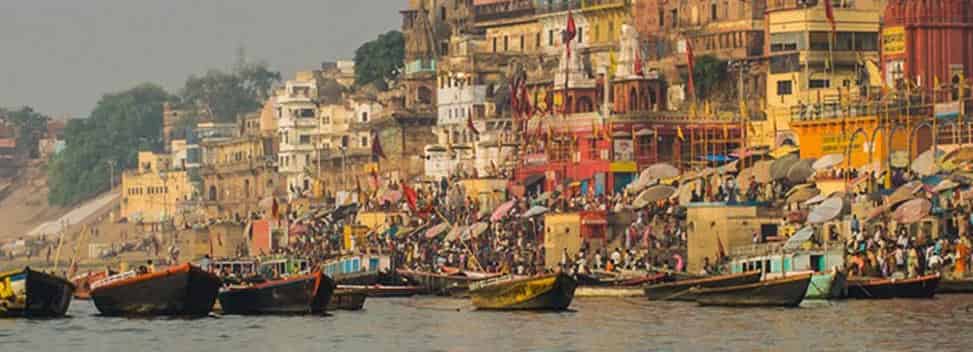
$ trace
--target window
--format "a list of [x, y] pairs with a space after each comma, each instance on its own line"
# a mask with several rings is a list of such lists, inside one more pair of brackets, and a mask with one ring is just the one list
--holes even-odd
[[548, 42], [548, 46], [554, 46], [554, 32], [553, 30], [549, 30]]
[[535, 48], [540, 48], [542, 44], [541, 41], [541, 34], [539, 31], [537, 34], [536, 32], [535, 43]]
[[503, 44], [503, 49], [505, 52], [509, 50], [509, 38], [508, 36], [504, 36]]
[[824, 79], [811, 79], [809, 82], [809, 88], [814, 89], [818, 89], [829, 88], [830, 86], [830, 80]]
[[361, 136], [361, 142], [360, 146], [364, 148], [367, 147], [368, 147], [368, 137], [363, 136], [362, 138]]
[[299, 138], [299, 144], [310, 144], [311, 142], [311, 136], [309, 135], [301, 135]]
[[595, 42], [596, 41], [600, 41], [601, 39], [600, 26], [596, 24], [594, 27], [594, 34], [593, 34]]
[[658, 22], [659, 22], [658, 26], [661, 28], [665, 27], [665, 13], [663, 9], [659, 9], [658, 12]]
[[831, 45], [831, 32], [825, 32], [818, 31], [809, 33], [810, 43], [810, 50], [828, 50]]
[[578, 43], [582, 43], [584, 42], [583, 37], [583, 28], [581, 27], [577, 27], [577, 39]]
[[492, 43], [492, 50], [493, 52], [497, 52], [497, 39], [498, 38], [494, 37]]
[[673, 27], [678, 27], [679, 23], [678, 14], [678, 9], [673, 9], [670, 11], [671, 15], [671, 22]]
[[711, 4], [711, 19], [714, 21], [718, 20], [718, 9], [717, 2], [716, 4], [715, 2]]
[[363, 111], [361, 114], [361, 122], [366, 123], [364, 122], [368, 122], [368, 113], [367, 111]]
[[298, 112], [299, 117], [305, 118], [310, 117], [314, 117], [314, 113], [313, 109], [300, 109]]
[[520, 51], [525, 51], [526, 47], [525, 42], [525, 36], [522, 34], [520, 37]]
[[777, 84], [777, 95], [782, 96], [787, 95], [791, 95], [792, 93], [792, 81], [788, 80], [784, 80], [782, 81], [778, 81]]

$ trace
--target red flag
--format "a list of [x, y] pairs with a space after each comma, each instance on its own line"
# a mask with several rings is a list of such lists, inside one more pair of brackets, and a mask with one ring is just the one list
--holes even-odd
[[694, 70], [695, 60], [693, 52], [693, 48], [690, 40], [687, 39], [686, 42], [687, 57], [688, 73], [688, 89], [692, 97], [696, 96], [695, 90], [694, 75]]
[[416, 206], [417, 199], [417, 195], [416, 191], [404, 183], [401, 183], [402, 188], [402, 192], [406, 200], [411, 211], [417, 212], [417, 204]]
[[830, 23], [832, 35], [836, 34], [836, 23], [833, 6], [831, 0], [824, 0], [824, 5], [826, 17], [829, 23]]
[[526, 79], [521, 79], [520, 97], [519, 99], [521, 111], [521, 115], [526, 115], [529, 119], [532, 114], [530, 100], [526, 86]]
[[636, 75], [640, 76], [644, 76], [642, 61], [640, 55], [640, 50], [636, 47], [635, 54], [634, 71]]
[[387, 158], [381, 145], [380, 139], [378, 134], [376, 131], [372, 131], [372, 157], [373, 161], [378, 161], [380, 157], [382, 159], [387, 159]]
[[277, 219], [279, 216], [279, 205], [276, 199], [276, 197], [275, 196], [272, 200], [272, 207], [271, 211], [272, 217], [273, 219]]
[[519, 81], [519, 77], [513, 77], [510, 83], [510, 107], [512, 115], [516, 115], [519, 111], [520, 107], [519, 106], [518, 95]]
[[473, 121], [472, 116], [470, 113], [467, 118], [467, 128], [472, 132], [477, 135], [479, 135], [479, 131], [477, 130]]
[[570, 42], [575, 38], [577, 34], [577, 30], [573, 16], [571, 12], [568, 12], [566, 28], [563, 33], [563, 41], [566, 47], [566, 51], [567, 57], [571, 56]]

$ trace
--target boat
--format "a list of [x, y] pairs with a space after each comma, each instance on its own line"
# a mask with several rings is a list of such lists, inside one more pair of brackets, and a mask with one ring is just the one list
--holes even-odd
[[334, 292], [330, 301], [326, 309], [330, 311], [341, 310], [359, 310], [363, 309], [366, 299], [368, 296], [366, 290], [357, 289], [343, 288], [339, 286]]
[[92, 284], [91, 297], [100, 313], [106, 316], [203, 316], [209, 314], [216, 300], [222, 282], [216, 275], [205, 271], [194, 265], [186, 263], [159, 271], [138, 273], [130, 271], [111, 276]]
[[898, 279], [890, 278], [886, 279], [880, 278], [848, 278], [848, 297], [859, 299], [879, 299], [902, 298], [930, 298], [934, 297], [941, 279], [940, 274], [934, 274], [914, 278]]
[[374, 285], [369, 286], [363, 285], [339, 285], [338, 289], [360, 290], [366, 293], [368, 297], [380, 298], [397, 297], [410, 297], [422, 293], [423, 289], [417, 286], [396, 286]]
[[763, 306], [797, 307], [804, 300], [806, 293], [811, 282], [812, 274], [793, 276], [747, 284], [712, 288], [695, 287], [690, 290], [691, 294], [696, 297], [697, 303], [704, 306], [734, 306], [738, 307]]
[[578, 282], [579, 286], [594, 287], [623, 286], [634, 287], [639, 287], [646, 284], [651, 284], [670, 281], [672, 277], [667, 273], [662, 273], [644, 274], [635, 276], [623, 275], [605, 272], [596, 272], [591, 274], [576, 274], [575, 277]]
[[764, 273], [764, 280], [769, 279], [813, 273], [812, 281], [808, 288], [806, 299], [840, 299], [845, 297], [847, 292], [847, 275], [841, 268], [845, 266], [843, 249], [820, 249], [782, 248], [779, 243], [766, 243], [750, 246], [746, 246], [730, 250], [736, 255], [731, 259], [729, 267], [734, 274], [747, 271], [760, 271]]
[[321, 265], [321, 270], [327, 275], [333, 278], [337, 284], [346, 285], [370, 285], [383, 284], [390, 285], [401, 284], [401, 279], [398, 278], [393, 267], [393, 262], [391, 256], [387, 255], [377, 255], [363, 254], [330, 259]]
[[820, 273], [811, 271], [789, 272], [785, 275], [778, 273], [764, 273], [764, 280], [781, 278], [787, 276], [793, 276], [807, 274], [811, 274], [812, 278], [806, 293], [805, 299], [812, 300], [824, 300], [841, 299], [847, 296], [847, 276], [844, 271], [836, 269], [825, 273]]
[[474, 306], [481, 310], [566, 310], [573, 300], [577, 283], [573, 277], [563, 273], [559, 273], [530, 277], [504, 276], [486, 280], [472, 284], [469, 292]]
[[268, 281], [252, 285], [240, 287], [230, 287], [221, 291], [218, 297], [223, 314], [246, 315], [273, 314], [294, 314], [323, 313], [324, 311], [318, 308], [327, 307], [335, 287], [333, 280], [319, 272]]
[[644, 297], [644, 291], [642, 287], [620, 286], [581, 286], [579, 285], [576, 290], [575, 295], [577, 297]]
[[92, 283], [98, 281], [107, 277], [107, 273], [103, 271], [99, 272], [91, 272], [76, 276], [70, 280], [75, 287], [74, 296], [75, 299], [84, 300], [90, 300], [90, 292]]
[[405, 269], [398, 269], [397, 273], [413, 285], [419, 286], [423, 289], [423, 293], [443, 296], [458, 297], [465, 297], [469, 296], [469, 288], [470, 284], [492, 278], [499, 277], [499, 274], [481, 275], [468, 276], [463, 272], [450, 275]]
[[939, 294], [960, 294], [973, 293], [973, 279], [969, 278], [964, 279], [941, 279], [935, 293]]
[[649, 285], [644, 287], [644, 294], [650, 300], [659, 300], [664, 301], [668, 300], [679, 301], [695, 301], [695, 295], [689, 291], [694, 287], [709, 288], [714, 288], [741, 285], [755, 283], [760, 281], [762, 273], [758, 271], [751, 271], [747, 272], [707, 277], [698, 279], [684, 280], [666, 283]]
[[27, 267], [21, 270], [0, 273], [0, 318], [16, 317], [39, 318], [61, 317], [65, 315], [70, 304], [74, 290], [74, 285], [66, 279], [31, 269]]

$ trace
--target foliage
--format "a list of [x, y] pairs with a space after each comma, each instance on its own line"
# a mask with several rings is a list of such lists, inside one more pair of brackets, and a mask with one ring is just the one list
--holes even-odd
[[387, 81], [396, 80], [402, 70], [405, 52], [405, 42], [404, 35], [398, 31], [390, 31], [381, 35], [376, 39], [365, 43], [356, 50], [354, 58], [356, 85], [362, 86], [372, 83], [384, 89]]
[[30, 107], [25, 106], [17, 110], [7, 111], [0, 112], [0, 115], [6, 116], [7, 120], [16, 128], [17, 142], [17, 148], [20, 150], [25, 150], [29, 153], [30, 157], [37, 157], [39, 152], [38, 147], [38, 143], [42, 136], [46, 133], [48, 117], [36, 112]]
[[230, 73], [214, 69], [201, 76], [191, 75], [186, 81], [181, 93], [181, 97], [184, 103], [195, 104], [203, 108], [219, 122], [234, 122], [239, 116], [259, 109], [264, 101], [268, 98], [274, 85], [282, 79], [279, 72], [269, 70], [266, 63], [251, 63], [241, 60]]
[[116, 178], [120, 170], [136, 167], [138, 150], [159, 150], [162, 145], [162, 103], [176, 99], [155, 84], [143, 84], [119, 93], [103, 95], [88, 119], [70, 120], [65, 129], [65, 150], [54, 157], [48, 167], [49, 204], [65, 206], [71, 205], [107, 189], [110, 171], [109, 161], [115, 162]]
[[[729, 78], [727, 70], [728, 68], [726, 61], [722, 61], [711, 55], [705, 55], [696, 59], [694, 63], [694, 70], [693, 74], [695, 87], [697, 95], [700, 99], [707, 99], [713, 94], [717, 93], [719, 85]], [[688, 76], [687, 78], [684, 73], [683, 78], [684, 82], [688, 81]]]

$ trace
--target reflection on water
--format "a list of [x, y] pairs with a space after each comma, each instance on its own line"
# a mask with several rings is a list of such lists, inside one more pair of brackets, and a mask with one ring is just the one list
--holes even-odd
[[973, 296], [954, 295], [925, 300], [806, 302], [800, 309], [744, 309], [699, 307], [691, 303], [649, 302], [639, 299], [576, 299], [570, 312], [551, 313], [474, 311], [467, 301], [424, 297], [400, 299], [369, 299], [363, 312], [336, 312], [324, 317], [254, 317], [220, 316], [198, 319], [132, 319], [99, 317], [91, 302], [79, 301], [73, 302], [68, 319], [28, 321], [24, 320], [0, 320], [0, 345], [3, 351], [165, 351], [170, 352], [189, 351], [485, 351], [532, 350], [563, 351], [699, 350], [729, 350], [897, 351], [902, 350], [968, 351], [973, 343]]

